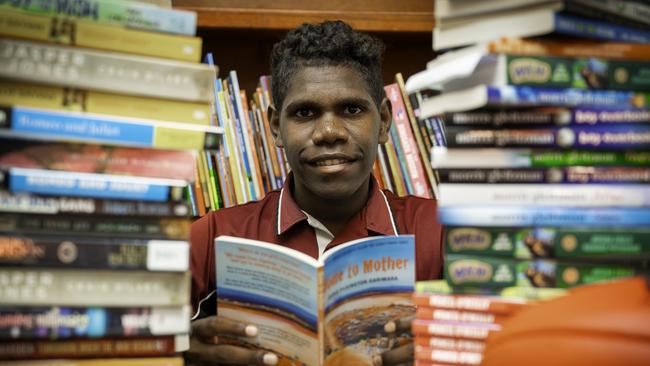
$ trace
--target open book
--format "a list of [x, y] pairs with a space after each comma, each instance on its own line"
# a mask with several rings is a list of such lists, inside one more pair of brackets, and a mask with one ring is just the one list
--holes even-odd
[[215, 239], [217, 284], [217, 315], [258, 326], [259, 333], [256, 337], [233, 340], [236, 344], [270, 350], [280, 357], [279, 365], [331, 365], [372, 365], [372, 356], [410, 341], [410, 333], [387, 336], [383, 328], [388, 321], [415, 314], [411, 299], [415, 281], [415, 262], [414, 239], [413, 235], [371, 237], [345, 243], [329, 250], [318, 260], [302, 253], [279, 245], [221, 235]]

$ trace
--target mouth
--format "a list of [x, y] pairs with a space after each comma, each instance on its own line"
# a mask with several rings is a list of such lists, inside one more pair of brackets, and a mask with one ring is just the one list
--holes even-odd
[[339, 165], [345, 164], [350, 162], [350, 160], [337, 158], [338, 159], [332, 159], [318, 160], [311, 163], [313, 165], [319, 167], [321, 167]]
[[326, 155], [318, 156], [308, 160], [308, 164], [314, 167], [329, 170], [340, 168], [343, 168], [357, 160], [353, 157], [339, 154], [335, 155]]

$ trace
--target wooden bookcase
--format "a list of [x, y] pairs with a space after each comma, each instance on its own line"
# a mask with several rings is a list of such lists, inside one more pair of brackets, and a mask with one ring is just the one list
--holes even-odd
[[386, 45], [384, 61], [384, 80], [386, 84], [393, 82], [395, 72], [402, 72], [405, 78], [425, 68], [427, 62], [434, 58], [431, 43], [434, 24], [433, 9], [433, 0], [332, 0], [328, 1], [302, 0], [173, 0], [174, 8], [196, 11], [198, 15], [198, 34], [204, 41], [203, 52], [212, 52], [219, 67], [221, 77], [231, 70], [237, 70], [241, 87], [249, 93], [256, 87], [258, 76], [270, 73], [269, 57], [273, 44], [281, 39], [287, 30], [305, 22], [320, 22], [325, 20], [340, 19], [346, 21], [356, 29], [368, 32], [382, 39]]

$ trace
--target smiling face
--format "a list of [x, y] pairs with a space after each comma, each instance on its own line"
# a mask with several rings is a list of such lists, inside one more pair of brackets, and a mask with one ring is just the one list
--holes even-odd
[[281, 109], [273, 114], [271, 122], [277, 146], [283, 147], [294, 175], [294, 196], [299, 205], [303, 202], [312, 207], [323, 200], [344, 200], [361, 197], [364, 203], [367, 198], [369, 178], [377, 152], [378, 143], [386, 142], [390, 115], [386, 98], [377, 108], [368, 90], [368, 86], [359, 73], [352, 68], [344, 66], [303, 66], [293, 76]]

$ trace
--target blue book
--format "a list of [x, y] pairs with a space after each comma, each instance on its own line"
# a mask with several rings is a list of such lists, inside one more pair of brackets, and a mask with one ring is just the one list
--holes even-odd
[[189, 123], [158, 121], [108, 115], [103, 115], [79, 112], [52, 110], [18, 107], [0, 108], [0, 112], [4, 112], [5, 118], [0, 120], [0, 135], [54, 141], [77, 141], [87, 143], [182, 150], [210, 148], [219, 144], [217, 136], [223, 133], [222, 129], [214, 126], [203, 126]]
[[599, 90], [590, 90], [570, 88], [557, 89], [522, 86], [497, 86], [479, 85], [474, 87], [458, 91], [449, 92], [424, 100], [420, 105], [421, 118], [427, 118], [451, 112], [462, 112], [487, 107], [528, 107], [543, 106], [566, 107], [594, 107], [608, 109], [619, 109], [623, 108], [636, 109], [647, 109], [650, 102], [650, 93], [627, 91]]
[[46, 170], [42, 169], [10, 168], [0, 173], [5, 176], [3, 184], [7, 186], [8, 190], [13, 193], [28, 193], [59, 196], [82, 197], [150, 201], [168, 201], [175, 191], [181, 191], [185, 188], [187, 183], [182, 180], [177, 180], [157, 178], [147, 178], [128, 176]]
[[244, 166], [245, 178], [247, 183], [246, 188], [247, 201], [256, 199], [255, 194], [252, 162], [248, 157], [249, 146], [245, 137], [245, 133], [243, 130], [245, 127], [245, 117], [240, 112], [242, 111], [238, 85], [235, 85], [236, 80], [236, 72], [232, 70], [228, 78], [228, 84], [231, 108], [233, 116], [236, 134], [241, 153], [241, 158]]
[[389, 129], [389, 133], [393, 142], [394, 148], [395, 146], [395, 151], [399, 165], [401, 173], [406, 190], [409, 195], [415, 194], [411, 178], [406, 165], [406, 160], [404, 157], [403, 150], [401, 145], [401, 141], [396, 130], [396, 126], [393, 122]]
[[444, 225], [457, 226], [466, 225], [487, 227], [494, 226], [511, 226], [515, 227], [530, 226], [551, 226], [566, 227], [570, 226], [617, 227], [647, 227], [650, 223], [650, 208], [561, 208], [550, 206], [545, 207], [515, 206], [500, 206], [488, 205], [484, 206], [469, 205], [438, 208], [438, 219]]

